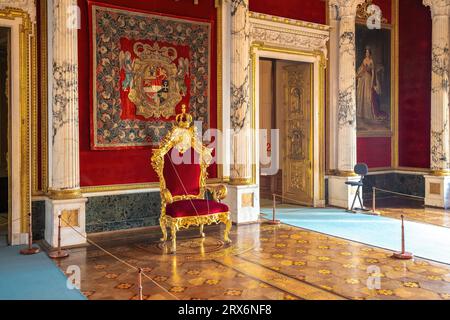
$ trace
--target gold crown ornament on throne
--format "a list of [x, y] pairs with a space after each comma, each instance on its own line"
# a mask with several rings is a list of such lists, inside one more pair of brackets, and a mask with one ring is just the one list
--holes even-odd
[[197, 147], [201, 149], [201, 142], [196, 139], [197, 132], [197, 128], [195, 126], [191, 126], [193, 119], [192, 115], [186, 112], [186, 105], [183, 103], [181, 113], [177, 114], [175, 121], [175, 126], [171, 134], [168, 135], [175, 141], [174, 149], [175, 147], [179, 152], [183, 153], [187, 150], [191, 148], [191, 146], [198, 145]]
[[193, 118], [189, 113], [186, 113], [186, 106], [184, 103], [182, 106], [182, 111], [181, 113], [177, 115], [175, 120], [178, 127], [188, 129], [191, 125]]

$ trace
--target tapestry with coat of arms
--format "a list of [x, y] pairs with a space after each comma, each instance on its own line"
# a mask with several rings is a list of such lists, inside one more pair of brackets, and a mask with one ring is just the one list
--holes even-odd
[[203, 130], [209, 129], [211, 30], [210, 22], [126, 10], [121, 8], [91, 3], [90, 12], [92, 55], [92, 79], [91, 149], [124, 149], [157, 145], [171, 128], [176, 114], [180, 112], [181, 106], [185, 104], [195, 121], [202, 121]]

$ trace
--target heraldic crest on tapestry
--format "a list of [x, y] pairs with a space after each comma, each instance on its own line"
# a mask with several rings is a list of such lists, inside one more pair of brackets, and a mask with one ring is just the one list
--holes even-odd
[[197, 121], [202, 121], [204, 130], [209, 129], [210, 77], [210, 23], [206, 22], [131, 11], [101, 4], [90, 4], [92, 31], [92, 55], [93, 69], [91, 145], [92, 149], [117, 149], [143, 147], [157, 145], [172, 127], [175, 115], [180, 112], [182, 103], [190, 107], [188, 111]]
[[123, 90], [129, 90], [128, 98], [134, 103], [137, 109], [135, 113], [145, 118], [158, 117], [168, 118], [175, 115], [175, 107], [187, 93], [187, 87], [185, 83], [185, 78], [189, 73], [189, 63], [188, 59], [180, 58], [178, 68], [174, 62], [177, 57], [177, 52], [175, 48], [169, 47], [162, 47], [156, 42], [152, 45], [139, 42], [134, 44], [133, 49], [138, 58], [131, 64], [131, 53], [127, 51], [121, 51], [120, 58], [122, 68], [126, 70], [126, 77], [122, 84]]

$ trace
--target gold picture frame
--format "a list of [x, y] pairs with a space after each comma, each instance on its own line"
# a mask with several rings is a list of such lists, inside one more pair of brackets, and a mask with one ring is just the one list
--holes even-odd
[[[389, 128], [386, 130], [373, 129], [364, 131], [357, 130], [357, 137], [390, 137], [394, 139], [396, 127], [396, 109], [398, 109], [397, 97], [398, 85], [398, 76], [396, 69], [398, 64], [397, 57], [398, 59], [397, 51], [398, 41], [396, 41], [396, 34], [398, 26], [395, 2], [399, 0], [394, 0], [392, 6], [391, 21], [389, 22], [383, 18], [381, 25], [381, 30], [388, 30], [390, 39], [389, 48], [389, 61], [390, 59], [389, 74], [390, 81], [389, 88], [390, 93], [389, 100], [390, 104], [389, 109]], [[366, 16], [358, 12], [355, 29], [362, 26], [366, 26], [367, 20]], [[356, 56], [359, 51], [365, 49], [356, 47]], [[368, 0], [366, 4], [372, 2]], [[358, 64], [356, 64], [356, 68], [358, 68]], [[358, 42], [356, 39], [356, 46]], [[358, 33], [357, 30], [355, 35]]]

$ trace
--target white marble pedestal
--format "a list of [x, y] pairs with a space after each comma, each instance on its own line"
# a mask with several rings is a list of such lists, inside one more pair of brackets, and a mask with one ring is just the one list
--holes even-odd
[[71, 223], [72, 227], [68, 226], [62, 221], [61, 236], [61, 246], [69, 246], [82, 244], [86, 243], [85, 218], [85, 203], [87, 202], [87, 198], [76, 198], [78, 199], [60, 200], [56, 200], [50, 199], [46, 200], [45, 225], [45, 239], [48, 244], [54, 248], [58, 246], [58, 215], [61, 214], [64, 220]]
[[447, 209], [450, 208], [450, 176], [439, 176], [425, 175], [425, 205], [435, 207]]
[[233, 223], [237, 224], [256, 223], [259, 221], [260, 212], [260, 208], [259, 189], [257, 185], [227, 185], [228, 191], [227, 197], [224, 199], [224, 203], [229, 206]]

